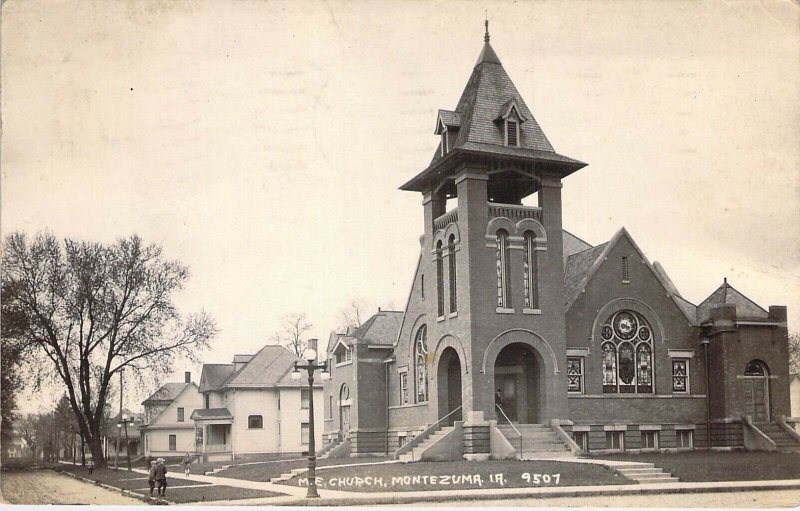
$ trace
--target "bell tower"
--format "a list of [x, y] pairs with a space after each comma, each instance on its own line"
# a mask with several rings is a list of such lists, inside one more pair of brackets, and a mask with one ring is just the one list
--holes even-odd
[[[556, 152], [506, 72], [489, 41], [488, 21], [484, 44], [465, 89], [453, 110], [438, 110], [434, 133], [440, 140], [429, 166], [400, 188], [423, 194], [424, 226], [420, 272], [428, 276], [430, 299], [424, 303], [432, 368], [429, 421], [439, 420], [458, 404], [462, 406], [465, 436], [465, 453], [481, 454], [488, 446], [488, 420], [535, 423], [567, 418], [564, 266], [561, 195], [562, 179], [587, 165]], [[457, 391], [443, 383], [442, 374], [452, 374], [451, 367], [443, 367], [443, 350], [453, 348], [447, 359], [457, 358], [461, 373], [461, 396], [450, 395]], [[536, 194], [538, 206], [524, 206], [522, 200]]]

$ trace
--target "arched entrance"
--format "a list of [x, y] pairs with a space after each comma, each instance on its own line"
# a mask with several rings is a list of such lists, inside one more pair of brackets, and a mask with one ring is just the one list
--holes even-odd
[[[440, 419], [462, 406], [462, 395], [461, 362], [455, 349], [449, 346], [443, 350], [438, 366], [437, 374], [438, 416]], [[448, 425], [452, 425], [456, 421], [462, 420], [462, 410], [458, 410], [445, 421]]]
[[343, 383], [340, 389], [339, 398], [339, 404], [340, 434], [345, 441], [349, 436], [350, 422], [350, 393], [349, 388], [346, 383]]
[[[544, 365], [538, 353], [528, 345], [523, 343], [512, 343], [502, 349], [495, 360], [494, 371], [495, 410], [499, 423], [506, 422], [506, 417], [513, 423], [538, 423], [541, 419], [540, 410], [544, 407], [546, 396], [544, 389]], [[499, 407], [504, 412], [505, 416], [497, 408]]]
[[745, 414], [751, 415], [754, 422], [765, 422], [770, 420], [769, 405], [769, 371], [766, 364], [758, 360], [753, 360], [746, 365], [743, 381], [744, 386]]

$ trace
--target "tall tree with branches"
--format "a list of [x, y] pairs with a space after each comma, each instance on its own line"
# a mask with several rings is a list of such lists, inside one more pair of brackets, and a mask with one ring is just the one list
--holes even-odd
[[794, 332], [789, 335], [789, 357], [790, 373], [800, 373], [800, 332]]
[[173, 302], [173, 295], [183, 287], [189, 275], [187, 267], [179, 262], [165, 259], [159, 246], [145, 243], [136, 235], [119, 239], [110, 245], [70, 239], [61, 243], [50, 233], [40, 233], [31, 239], [21, 232], [5, 237], [2, 274], [3, 287], [11, 290], [2, 299], [19, 308], [25, 316], [26, 324], [19, 336], [42, 361], [37, 366], [63, 383], [80, 434], [86, 439], [97, 467], [105, 466], [101, 443], [103, 416], [114, 376], [124, 369], [140, 374], [147, 371], [151, 377], [159, 378], [170, 372], [173, 359], [181, 355], [196, 362], [198, 351], [206, 348], [216, 333], [215, 323], [206, 313], [181, 316]]
[[0, 441], [4, 455], [13, 440], [14, 424], [17, 419], [17, 395], [24, 387], [23, 370], [29, 365], [25, 363], [29, 345], [24, 342], [21, 334], [26, 328], [27, 323], [25, 315], [18, 306], [8, 302], [6, 298], [11, 292], [10, 286], [3, 284], [2, 289], [2, 321], [0, 321], [0, 335], [2, 339], [0, 346], [0, 400], [1, 421], [0, 426]]
[[307, 321], [306, 313], [293, 313], [283, 316], [281, 323], [281, 330], [273, 335], [273, 342], [286, 347], [300, 358], [308, 345], [306, 334], [314, 325]]

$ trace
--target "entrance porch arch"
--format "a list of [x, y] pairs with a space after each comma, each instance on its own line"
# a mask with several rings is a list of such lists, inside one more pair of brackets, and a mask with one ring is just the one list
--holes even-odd
[[433, 380], [436, 390], [435, 395], [437, 419], [441, 419], [456, 409], [462, 408], [447, 419], [446, 423], [451, 426], [454, 421], [460, 421], [465, 415], [463, 405], [468, 402], [470, 393], [469, 376], [469, 364], [463, 347], [459, 339], [452, 335], [448, 334], [438, 340], [434, 353], [433, 367], [435, 372]]

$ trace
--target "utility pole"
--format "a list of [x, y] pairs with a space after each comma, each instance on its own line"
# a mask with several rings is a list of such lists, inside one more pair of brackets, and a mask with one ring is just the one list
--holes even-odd
[[[119, 375], [120, 373], [120, 401], [119, 408], [118, 423], [122, 416], [123, 404], [123, 373], [125, 371], [121, 369]], [[117, 430], [117, 434], [115, 456], [114, 468], [117, 469], [118, 467], [118, 462], [120, 443], [120, 428], [116, 428]]]

